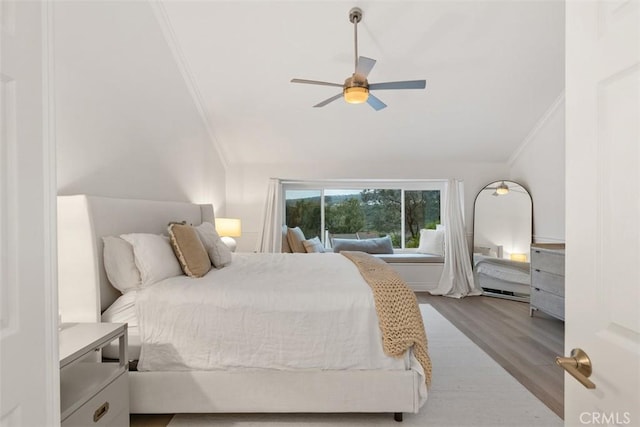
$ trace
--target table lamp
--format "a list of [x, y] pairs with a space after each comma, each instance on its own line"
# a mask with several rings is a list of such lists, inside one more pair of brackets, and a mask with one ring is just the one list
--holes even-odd
[[527, 260], [527, 254], [523, 253], [513, 253], [511, 254], [510, 255], [510, 259], [513, 261], [522, 262], [526, 262]]
[[221, 240], [227, 245], [232, 252], [235, 252], [236, 248], [236, 242], [233, 237], [241, 237], [241, 220], [236, 218], [215, 218], [215, 226], [217, 233], [221, 236]]

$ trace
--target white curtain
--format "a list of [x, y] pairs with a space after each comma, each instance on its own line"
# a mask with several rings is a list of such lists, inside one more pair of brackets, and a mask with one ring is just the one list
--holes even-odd
[[270, 252], [272, 253], [281, 252], [282, 242], [283, 206], [283, 193], [281, 180], [277, 178], [270, 178], [265, 206], [263, 214], [263, 223], [262, 232], [256, 248], [257, 252]]
[[457, 298], [472, 295], [479, 295], [483, 290], [475, 285], [473, 273], [466, 235], [463, 214], [460, 200], [462, 192], [461, 188], [462, 182], [449, 178], [445, 195], [444, 215], [445, 235], [445, 258], [444, 269], [438, 287], [429, 293], [436, 295], [442, 295]]

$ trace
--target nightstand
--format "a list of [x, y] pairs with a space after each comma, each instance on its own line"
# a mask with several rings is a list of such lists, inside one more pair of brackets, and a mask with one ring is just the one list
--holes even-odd
[[[127, 349], [127, 323], [62, 323], [59, 334], [61, 422], [62, 427], [81, 426], [129, 426], [129, 395]], [[119, 340], [119, 361], [110, 362], [102, 362], [100, 349], [115, 340]]]

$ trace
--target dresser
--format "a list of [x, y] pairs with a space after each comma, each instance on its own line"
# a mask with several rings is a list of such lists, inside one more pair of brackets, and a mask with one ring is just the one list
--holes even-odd
[[531, 257], [530, 255], [531, 276], [530, 315], [532, 316], [535, 311], [538, 310], [564, 321], [565, 311], [565, 244], [544, 244], [540, 243], [531, 245]]
[[[95, 323], [63, 323], [60, 327], [59, 337], [60, 357], [60, 381], [61, 427], [111, 426], [124, 427], [129, 426], [129, 398], [127, 348], [127, 324]], [[115, 340], [119, 342], [119, 360], [111, 362], [102, 361], [100, 349]]]

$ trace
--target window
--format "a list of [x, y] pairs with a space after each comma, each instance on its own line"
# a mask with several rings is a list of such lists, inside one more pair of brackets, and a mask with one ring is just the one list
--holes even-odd
[[291, 227], [300, 227], [306, 237], [309, 238], [316, 236], [322, 236], [321, 205], [322, 190], [286, 190], [285, 195], [286, 205], [285, 209], [286, 215], [286, 224]]
[[405, 208], [404, 212], [405, 234], [405, 247], [410, 248], [417, 248], [419, 245], [420, 233], [420, 229], [435, 229], [437, 225], [441, 223], [440, 208], [440, 190], [412, 190], [404, 192], [404, 204]]
[[300, 227], [307, 238], [318, 236], [327, 246], [327, 240], [331, 237], [357, 238], [364, 239], [389, 235], [395, 248], [415, 248], [419, 246], [420, 228], [435, 228], [441, 221], [441, 196], [444, 189], [444, 181], [404, 181], [400, 183], [358, 183], [359, 185], [348, 186], [343, 182], [337, 183], [333, 182], [321, 183], [284, 183], [286, 223], [289, 227]]

